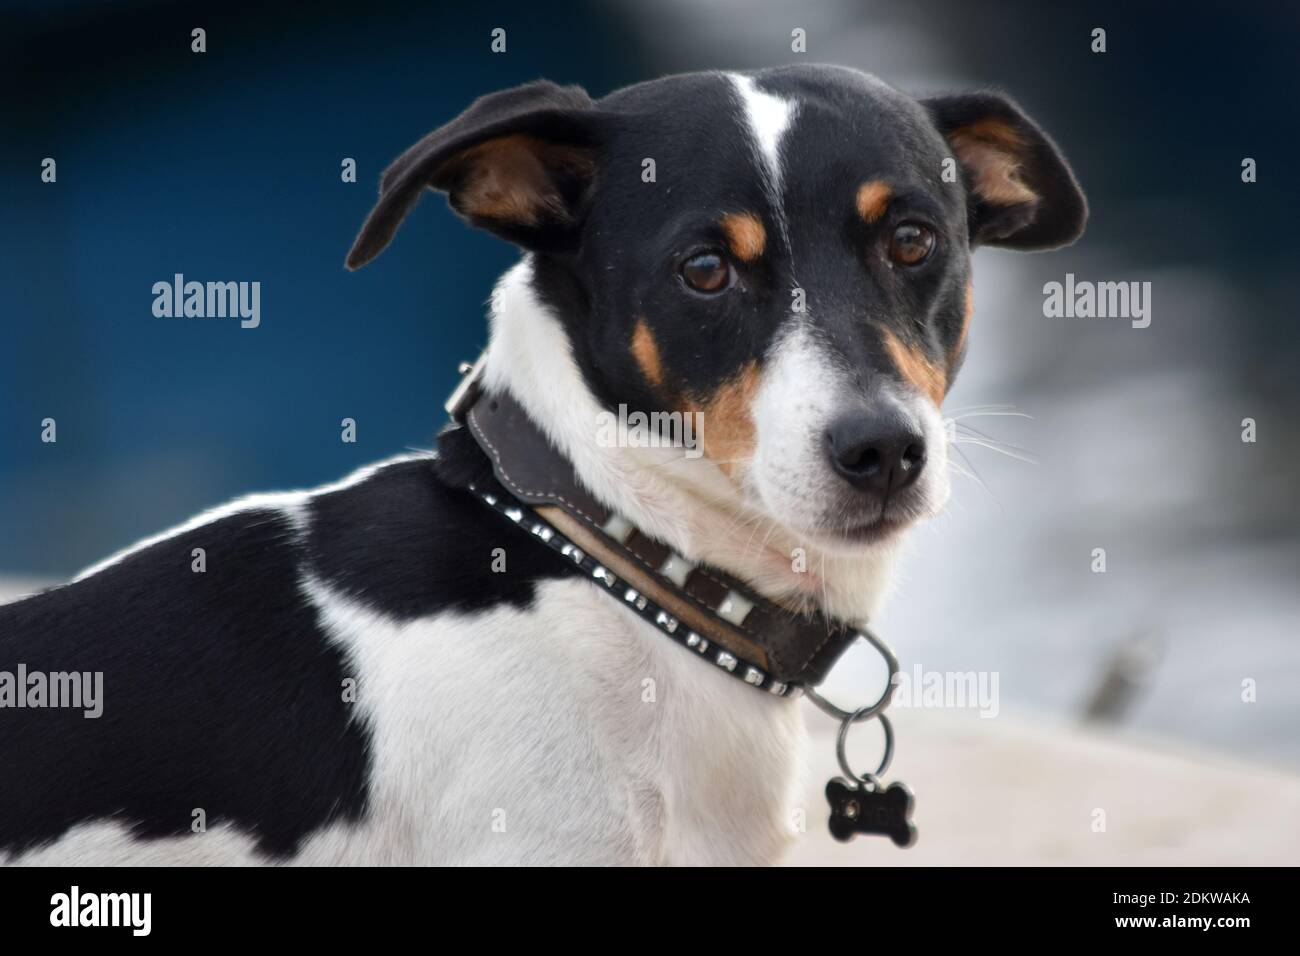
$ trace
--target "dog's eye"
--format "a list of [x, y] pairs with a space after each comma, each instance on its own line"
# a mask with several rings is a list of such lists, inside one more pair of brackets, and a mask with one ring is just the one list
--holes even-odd
[[733, 274], [729, 261], [718, 252], [710, 251], [693, 255], [683, 262], [680, 269], [680, 275], [688, 287], [700, 293], [711, 294], [723, 291], [730, 286]]
[[888, 252], [889, 258], [898, 265], [915, 266], [925, 261], [931, 253], [935, 244], [934, 232], [928, 227], [919, 223], [907, 222], [899, 225], [894, 231], [890, 241]]

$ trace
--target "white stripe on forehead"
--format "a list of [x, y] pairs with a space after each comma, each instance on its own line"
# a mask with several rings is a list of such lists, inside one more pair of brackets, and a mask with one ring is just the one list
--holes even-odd
[[[728, 77], [737, 93], [753, 138], [758, 161], [763, 168], [765, 192], [772, 209], [778, 232], [786, 248], [791, 250], [791, 270], [795, 270], [792, 245], [782, 199], [783, 179], [780, 150], [782, 139], [792, 124], [797, 108], [797, 102], [760, 90], [752, 77], [729, 73]], [[800, 286], [796, 278], [793, 286]]]
[[778, 202], [781, 193], [782, 173], [780, 158], [780, 148], [781, 138], [790, 126], [795, 110], [794, 102], [760, 90], [752, 77], [735, 74], [726, 74], [739, 94], [750, 130], [754, 138], [760, 160], [765, 166], [769, 189]]

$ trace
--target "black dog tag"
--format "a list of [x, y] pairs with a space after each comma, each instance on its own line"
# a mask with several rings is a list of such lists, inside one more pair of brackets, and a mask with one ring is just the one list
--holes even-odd
[[898, 847], [909, 847], [916, 840], [916, 829], [910, 820], [913, 804], [913, 796], [906, 786], [897, 782], [882, 790], [836, 777], [828, 783], [825, 791], [831, 810], [828, 824], [831, 836], [845, 843], [858, 834], [888, 835]]

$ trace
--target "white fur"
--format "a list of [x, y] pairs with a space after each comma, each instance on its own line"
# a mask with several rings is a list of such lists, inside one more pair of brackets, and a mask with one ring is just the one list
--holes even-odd
[[759, 164], [764, 188], [780, 235], [787, 249], [791, 246], [783, 199], [784, 172], [781, 153], [781, 144], [792, 125], [797, 112], [797, 103], [759, 89], [754, 78], [740, 74], [726, 74], [737, 94]]
[[753, 77], [737, 74], [727, 74], [741, 100], [745, 116], [767, 176], [769, 188], [779, 197], [782, 185], [783, 175], [780, 151], [781, 141], [791, 124], [796, 110], [795, 103], [759, 89]]
[[[753, 407], [759, 442], [748, 477], [755, 494], [769, 513], [781, 516], [790, 531], [821, 543], [828, 553], [839, 554], [846, 548], [833, 540], [833, 528], [844, 521], [841, 502], [846, 490], [843, 481], [829, 469], [821, 438], [835, 416], [846, 404], [861, 400], [837, 362], [823, 349], [807, 323], [792, 321], [789, 329], [772, 349], [763, 382]], [[942, 415], [931, 400], [913, 389], [894, 388], [893, 397], [921, 424], [928, 458], [914, 490], [915, 496], [906, 516], [912, 520], [935, 515], [947, 501], [950, 491], [946, 443]], [[887, 542], [865, 556], [888, 554], [895, 545]], [[833, 588], [840, 582], [833, 577], [826, 585]]]

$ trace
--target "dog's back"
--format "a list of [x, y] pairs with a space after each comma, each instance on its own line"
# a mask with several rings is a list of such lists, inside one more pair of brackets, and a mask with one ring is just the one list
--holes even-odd
[[[113, 822], [144, 841], [227, 827], [252, 836], [258, 853], [269, 859], [290, 859], [307, 836], [327, 825], [359, 821], [366, 814], [373, 747], [370, 729], [357, 710], [359, 665], [323, 624], [313, 586], [346, 596], [387, 619], [407, 620], [530, 600], [532, 579], [566, 571], [543, 550], [521, 553], [507, 575], [490, 573], [488, 535], [499, 545], [514, 529], [486, 525], [483, 513], [437, 475], [435, 459], [422, 457], [381, 466], [333, 489], [246, 499], [113, 559], [72, 583], [0, 607], [0, 658], [13, 676], [14, 697], [0, 718], [0, 766], [7, 768], [0, 794], [0, 849], [15, 856], [60, 839], [77, 825]], [[72, 705], [58, 692], [84, 680], [102, 698]]]

